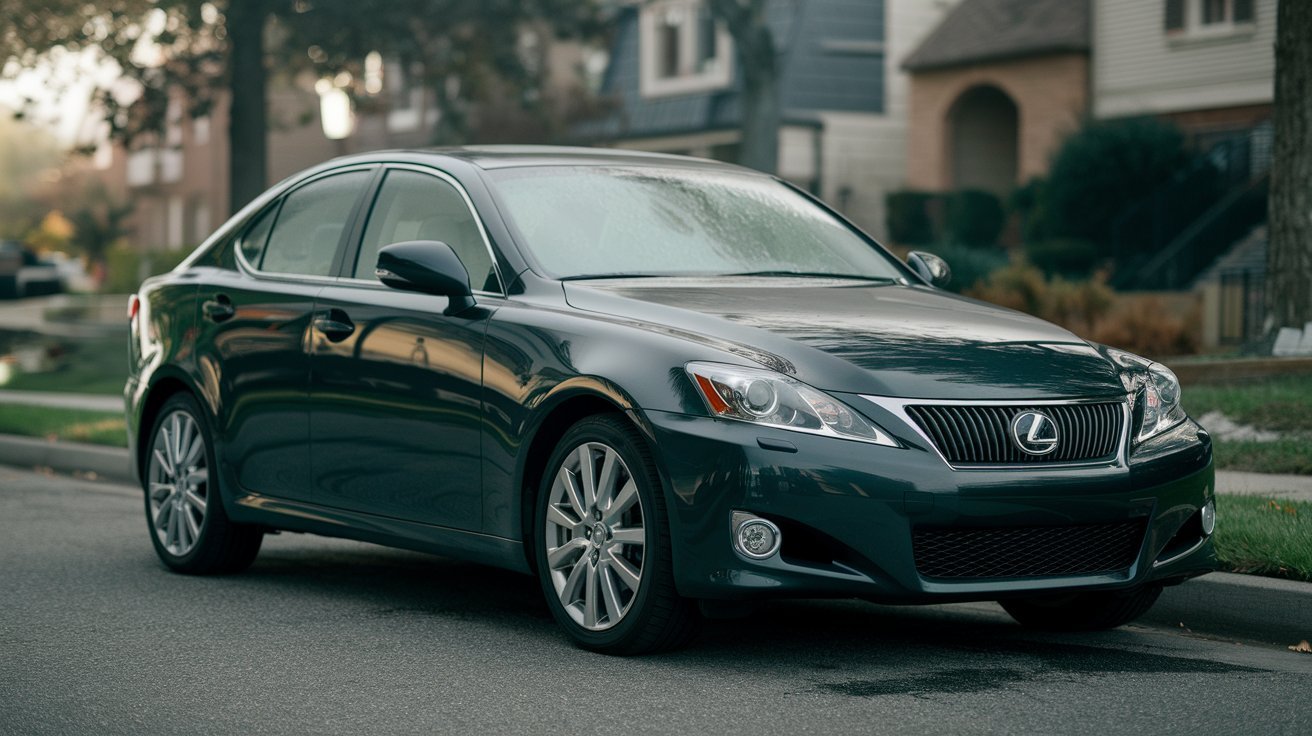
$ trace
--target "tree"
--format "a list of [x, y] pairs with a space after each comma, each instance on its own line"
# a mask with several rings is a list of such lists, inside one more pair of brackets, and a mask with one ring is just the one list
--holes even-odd
[[713, 16], [726, 26], [734, 42], [737, 65], [743, 80], [741, 152], [738, 163], [768, 173], [775, 173], [777, 169], [781, 112], [778, 65], [778, 52], [773, 32], [766, 19], [767, 0], [709, 0]]
[[123, 141], [162, 130], [169, 97], [177, 89], [185, 92], [193, 116], [208, 111], [221, 91], [230, 97], [229, 127], [230, 204], [234, 210], [264, 190], [267, 165], [267, 83], [273, 67], [280, 73], [307, 69], [333, 76], [342, 71], [357, 71], [365, 55], [372, 51], [418, 63], [435, 91], [448, 125], [460, 119], [471, 98], [498, 80], [519, 88], [534, 81], [518, 51], [519, 30], [529, 22], [545, 23], [560, 35], [595, 30], [595, 2], [563, 0], [109, 0], [92, 4], [81, 0], [0, 0], [0, 15], [10, 22], [0, 30], [0, 58], [9, 70], [37, 65], [53, 50], [95, 48], [119, 66], [124, 79], [134, 83], [136, 96], [124, 96], [120, 88], [101, 90], [97, 98], [116, 139]]
[[1267, 279], [1268, 307], [1273, 327], [1300, 326], [1312, 321], [1312, 3], [1305, 0], [1280, 0], [1278, 7], [1275, 52], [1276, 65], [1273, 157], [1270, 183]]

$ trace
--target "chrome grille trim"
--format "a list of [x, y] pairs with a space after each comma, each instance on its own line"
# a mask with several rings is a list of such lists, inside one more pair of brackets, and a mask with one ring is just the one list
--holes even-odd
[[[1130, 396], [1122, 395], [1060, 400], [988, 400], [984, 401], [916, 399], [863, 395], [865, 399], [895, 415], [913, 431], [948, 465], [956, 470], [1029, 470], [1090, 467], [1126, 467], [1131, 408]], [[1062, 425], [1088, 410], [1075, 408], [1091, 404], [1103, 404], [1111, 407], [1107, 414], [1098, 416], [1086, 436], [1077, 437], [1073, 450], [1054, 453], [1054, 457], [1028, 456], [1022, 461], [999, 461], [995, 459], [1009, 447], [1014, 448], [1007, 432], [997, 434], [989, 430], [990, 423], [996, 428], [996, 419], [1027, 409], [1044, 410]], [[1094, 432], [1110, 438], [1113, 451], [1089, 458], [1088, 453], [1100, 450]], [[925, 410], [938, 422], [937, 433], [932, 422], [928, 428], [912, 414], [917, 410]], [[946, 420], [953, 408], [958, 410], [951, 423]], [[972, 455], [972, 447], [984, 448]], [[936, 436], [943, 438], [945, 446], [941, 446]]]

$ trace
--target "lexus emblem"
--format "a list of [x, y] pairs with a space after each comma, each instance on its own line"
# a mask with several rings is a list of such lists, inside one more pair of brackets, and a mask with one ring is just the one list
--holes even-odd
[[1019, 412], [1013, 419], [1010, 426], [1012, 438], [1016, 445], [1027, 454], [1038, 456], [1048, 454], [1057, 448], [1059, 439], [1057, 426], [1053, 419], [1045, 413], [1033, 410]]

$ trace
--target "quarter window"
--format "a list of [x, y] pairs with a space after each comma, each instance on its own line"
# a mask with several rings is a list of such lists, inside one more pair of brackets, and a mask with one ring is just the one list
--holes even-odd
[[285, 198], [263, 251], [262, 260], [253, 263], [266, 272], [322, 276], [330, 276], [338, 247], [356, 201], [372, 176], [372, 171], [353, 171], [316, 180], [294, 191]]
[[500, 291], [491, 257], [472, 213], [459, 191], [442, 179], [426, 174], [405, 170], [394, 170], [387, 173], [370, 215], [353, 273], [355, 278], [373, 280], [379, 249], [389, 244], [414, 240], [429, 240], [444, 242], [453, 249], [469, 273], [472, 289], [488, 291]]

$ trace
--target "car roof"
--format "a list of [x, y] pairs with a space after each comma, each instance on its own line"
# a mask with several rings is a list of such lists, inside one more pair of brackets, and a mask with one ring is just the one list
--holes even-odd
[[655, 166], [679, 168], [732, 170], [747, 173], [759, 173], [747, 168], [712, 160], [678, 155], [619, 149], [534, 145], [487, 145], [444, 148], [426, 148], [383, 150], [361, 153], [335, 159], [332, 163], [339, 165], [353, 163], [388, 162], [436, 163], [444, 159], [457, 159], [488, 170], [516, 167], [537, 166]]

